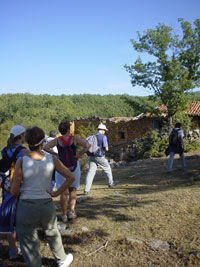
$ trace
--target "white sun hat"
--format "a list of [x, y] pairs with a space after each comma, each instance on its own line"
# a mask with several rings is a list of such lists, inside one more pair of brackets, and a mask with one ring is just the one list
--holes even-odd
[[20, 125], [16, 125], [12, 127], [10, 131], [10, 134], [13, 134], [14, 136], [15, 137], [20, 135], [24, 133], [25, 133], [26, 129], [22, 126]]
[[103, 130], [107, 131], [109, 130], [105, 127], [107, 126], [105, 125], [101, 123], [101, 124], [98, 125], [98, 128], [99, 130]]

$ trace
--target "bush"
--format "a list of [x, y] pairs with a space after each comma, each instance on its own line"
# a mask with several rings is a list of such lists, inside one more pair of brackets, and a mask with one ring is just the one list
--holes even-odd
[[192, 141], [186, 140], [184, 140], [184, 144], [185, 152], [189, 152], [197, 149], [200, 147], [200, 142], [196, 140]]
[[[160, 133], [157, 131], [154, 130], [150, 132], [149, 133], [147, 137], [144, 141], [137, 142], [137, 157], [140, 158], [160, 157], [166, 156], [165, 155], [165, 151], [168, 146], [169, 142], [168, 141], [168, 134], [166, 133]], [[196, 141], [190, 141], [186, 139], [184, 139], [185, 152], [189, 152], [195, 150], [200, 147], [200, 142], [195, 140]]]
[[145, 140], [145, 141], [137, 143], [137, 149], [138, 157], [141, 158], [157, 157], [161, 157], [165, 155], [164, 153], [166, 148], [168, 145], [168, 135], [166, 134], [160, 134], [158, 131], [154, 130], [150, 132]]

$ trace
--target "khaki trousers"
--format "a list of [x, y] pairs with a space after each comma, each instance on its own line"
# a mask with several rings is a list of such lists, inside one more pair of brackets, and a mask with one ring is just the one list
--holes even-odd
[[57, 220], [55, 207], [53, 202], [51, 198], [47, 199], [34, 199], [19, 200], [17, 205], [16, 218], [16, 230], [22, 253], [25, 261], [28, 267], [41, 267], [42, 265], [40, 254], [40, 241], [38, 235], [38, 229], [42, 229], [45, 234], [46, 239], [56, 260], [61, 261], [65, 260], [66, 256], [62, 242], [61, 236], [58, 230], [57, 225]]

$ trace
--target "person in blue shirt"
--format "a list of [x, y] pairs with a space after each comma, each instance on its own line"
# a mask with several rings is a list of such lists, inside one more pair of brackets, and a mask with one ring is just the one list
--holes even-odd
[[[3, 150], [6, 149], [6, 154], [7, 152], [8, 157], [12, 157], [16, 149], [20, 146], [21, 146], [21, 149], [16, 156], [17, 159], [29, 154], [30, 152], [27, 148], [23, 147], [22, 146], [23, 143], [25, 143], [25, 133], [26, 129], [22, 126], [20, 125], [16, 125], [12, 127], [10, 131], [10, 135], [7, 142], [7, 146], [2, 149], [1, 154], [3, 157]], [[9, 245], [9, 259], [11, 260], [15, 259], [20, 251], [19, 247], [17, 245], [16, 239], [16, 235], [15, 230], [13, 233], [7, 234], [7, 237]], [[6, 195], [10, 190], [12, 182], [13, 171], [11, 170], [12, 171], [8, 171], [7, 178], [4, 185], [5, 190], [3, 192], [3, 197], [7, 196]]]
[[105, 157], [105, 152], [108, 151], [108, 142], [105, 133], [108, 130], [105, 125], [101, 123], [98, 127], [98, 132], [95, 134], [97, 138], [98, 144], [100, 148], [98, 152], [93, 155], [89, 155], [89, 167], [85, 180], [84, 194], [89, 194], [93, 181], [94, 177], [96, 173], [97, 167], [100, 167], [104, 172], [106, 174], [108, 187], [110, 188], [116, 185], [118, 183], [114, 181], [113, 180], [112, 170], [108, 161]]

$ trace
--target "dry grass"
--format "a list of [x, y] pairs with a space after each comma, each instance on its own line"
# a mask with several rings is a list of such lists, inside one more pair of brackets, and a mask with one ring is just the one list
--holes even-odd
[[[63, 242], [66, 249], [74, 254], [74, 260], [71, 266], [82, 267], [113, 266], [120, 267], [137, 266], [141, 267], [146, 266], [178, 267], [187, 266], [200, 266], [200, 190], [199, 188], [200, 182], [194, 180], [196, 173], [200, 173], [199, 158], [192, 158], [187, 155], [186, 160], [188, 172], [184, 174], [178, 169], [170, 174], [166, 173], [167, 158], [143, 160], [134, 165], [113, 169], [114, 178], [119, 181], [119, 185], [114, 189], [108, 189], [106, 185], [104, 176], [102, 172], [98, 172], [95, 178], [90, 196], [93, 198], [77, 205], [78, 218], [72, 222], [67, 224], [67, 228], [72, 230], [72, 236], [67, 236], [63, 235]], [[0, 266], [25, 266], [21, 257], [13, 262], [7, 260], [8, 247], [4, 236], [0, 236], [0, 248], [1, 252], [0, 261]], [[52, 255], [42, 238], [41, 251], [43, 259], [43, 266], [55, 266]], [[154, 250], [149, 246], [149, 242], [157, 239], [167, 241], [170, 246], [169, 251], [158, 250]], [[133, 238], [142, 242], [128, 243], [125, 238]], [[175, 159], [173, 168], [180, 168], [180, 163], [179, 159]], [[83, 184], [78, 191], [78, 197], [82, 196], [83, 188]], [[60, 212], [58, 200], [56, 198], [57, 211], [59, 215]], [[86, 227], [90, 230], [86, 232], [81, 231], [81, 227]]]

